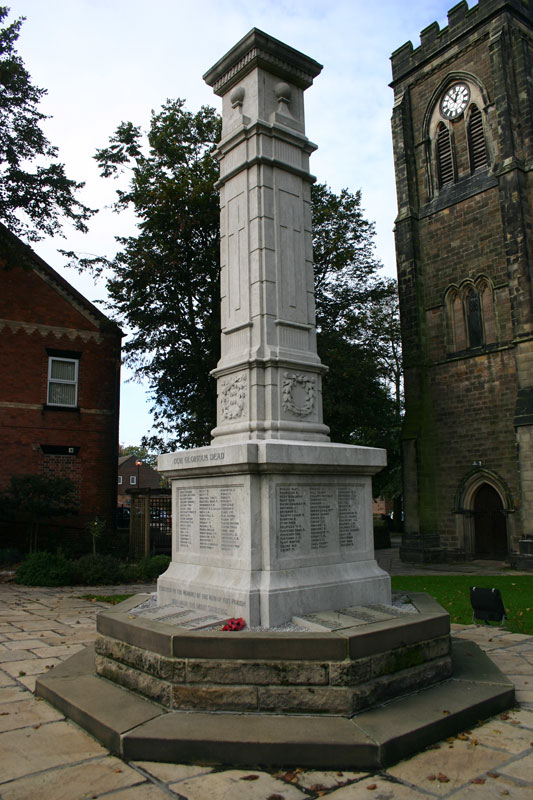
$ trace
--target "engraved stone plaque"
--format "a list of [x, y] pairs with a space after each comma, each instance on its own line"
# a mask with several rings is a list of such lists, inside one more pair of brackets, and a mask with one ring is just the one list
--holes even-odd
[[178, 551], [207, 553], [218, 552], [224, 555], [231, 555], [240, 549], [242, 542], [239, 510], [242, 490], [242, 486], [203, 486], [193, 487], [177, 488], [178, 524], [177, 537]]
[[319, 485], [299, 485], [280, 485], [277, 490], [278, 536], [278, 557], [317, 555], [321, 553], [331, 553], [346, 548], [356, 548], [358, 544], [358, 512], [360, 500], [357, 487], [351, 486]]

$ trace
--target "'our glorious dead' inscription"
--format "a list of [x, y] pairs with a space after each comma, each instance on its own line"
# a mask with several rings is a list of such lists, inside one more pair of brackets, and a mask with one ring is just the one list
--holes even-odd
[[356, 534], [359, 529], [358, 516], [359, 494], [357, 488], [348, 486], [321, 486], [283, 485], [278, 487], [278, 551], [280, 556], [292, 554], [317, 553], [321, 551], [352, 547], [356, 544]]
[[241, 486], [224, 486], [222, 487], [191, 487], [177, 489], [178, 513], [178, 549], [207, 553], [216, 551], [228, 554], [238, 549], [241, 544], [240, 518], [237, 506]]

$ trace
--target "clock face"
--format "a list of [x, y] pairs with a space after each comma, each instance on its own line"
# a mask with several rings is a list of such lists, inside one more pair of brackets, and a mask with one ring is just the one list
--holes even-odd
[[462, 115], [468, 104], [470, 97], [470, 91], [467, 85], [462, 83], [456, 83], [449, 88], [444, 95], [441, 101], [440, 108], [442, 116], [448, 119], [455, 119]]

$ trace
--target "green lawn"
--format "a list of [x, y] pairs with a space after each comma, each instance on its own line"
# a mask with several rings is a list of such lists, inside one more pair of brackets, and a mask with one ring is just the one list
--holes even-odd
[[85, 594], [80, 596], [84, 599], [97, 602], [103, 602], [111, 604], [117, 604], [131, 597], [133, 594], [121, 594], [105, 595]]
[[533, 576], [453, 576], [447, 575], [439, 576], [429, 575], [427, 576], [395, 576], [391, 578], [393, 591], [413, 591], [426, 592], [435, 598], [448, 612], [452, 623], [470, 624], [472, 620], [472, 611], [470, 603], [469, 588], [473, 586], [496, 588], [500, 590], [507, 614], [505, 629], [513, 633], [533, 634]]

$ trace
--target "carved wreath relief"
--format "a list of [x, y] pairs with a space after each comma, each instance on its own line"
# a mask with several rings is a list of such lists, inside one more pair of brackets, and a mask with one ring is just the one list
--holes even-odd
[[246, 378], [243, 374], [236, 377], [222, 381], [222, 386], [220, 394], [221, 410], [222, 418], [228, 420], [237, 418], [242, 416], [244, 412], [247, 392]]
[[315, 398], [315, 381], [313, 377], [297, 373], [291, 373], [285, 372], [282, 387], [282, 405], [283, 409], [297, 416], [307, 416], [313, 411]]

